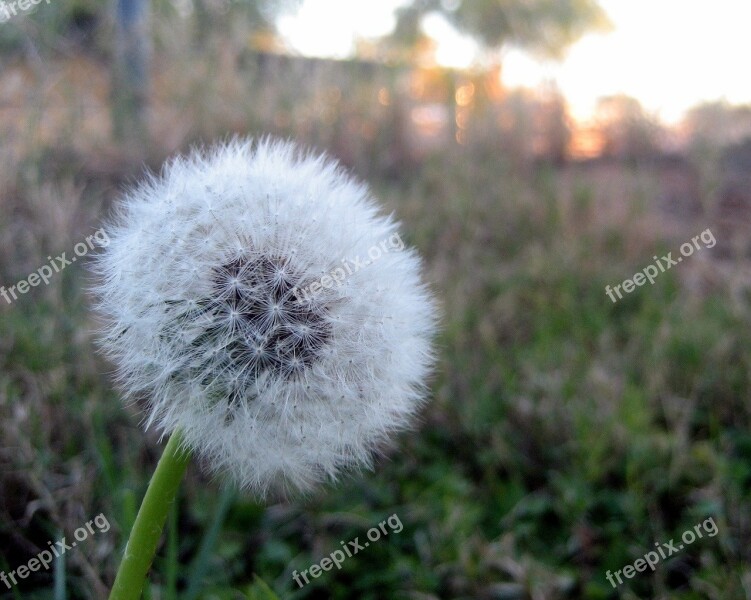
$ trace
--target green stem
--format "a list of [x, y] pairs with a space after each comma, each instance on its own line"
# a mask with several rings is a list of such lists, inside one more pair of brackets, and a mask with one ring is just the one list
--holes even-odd
[[176, 431], [171, 437], [153, 475], [132, 529], [110, 596], [110, 600], [138, 600], [141, 596], [146, 577], [153, 561], [167, 515], [174, 501], [177, 490], [190, 460], [190, 454], [180, 449], [181, 435]]

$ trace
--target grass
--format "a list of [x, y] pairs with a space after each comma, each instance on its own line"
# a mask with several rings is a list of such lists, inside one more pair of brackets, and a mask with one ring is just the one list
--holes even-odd
[[[614, 305], [603, 292], [713, 224], [712, 186], [702, 192], [703, 214], [686, 221], [659, 211], [660, 171], [651, 164], [521, 168], [477, 144], [462, 147], [451, 144], [401, 174], [367, 172], [376, 192], [403, 222], [403, 237], [426, 257], [426, 272], [444, 306], [439, 368], [418, 430], [402, 435], [395, 450], [371, 473], [359, 474], [311, 495], [262, 505], [207, 478], [198, 465], [191, 467], [153, 572], [146, 598], [267, 598], [266, 585], [282, 598], [486, 598], [490, 599], [747, 598], [751, 584], [751, 403], [751, 313], [744, 279], [749, 257], [718, 258], [707, 248]], [[51, 570], [35, 573], [12, 591], [0, 584], [0, 598], [49, 599], [103, 598], [161, 448], [155, 434], [141, 432], [137, 407], [123, 407], [92, 341], [94, 328], [85, 269], [79, 262], [9, 306], [0, 299], [0, 570], [16, 569], [47, 545], [103, 512], [113, 528], [91, 536]], [[41, 139], [16, 133], [2, 174], [0, 282], [11, 285], [97, 229], [120, 186], [139, 171], [138, 159], [118, 154], [117, 145], [98, 146], [69, 122], [63, 130], [47, 129]], [[719, 533], [699, 541], [614, 590], [605, 579], [606, 570], [616, 571], [712, 516]], [[299, 590], [291, 574], [305, 569], [395, 513], [404, 526]], [[189, 131], [154, 148], [146, 161], [156, 165], [174, 144], [182, 148], [194, 136]], [[248, 124], [230, 126], [209, 110], [204, 135], [218, 135]], [[273, 130], [273, 116], [261, 105], [249, 130]], [[700, 168], [714, 176], [711, 163]]]

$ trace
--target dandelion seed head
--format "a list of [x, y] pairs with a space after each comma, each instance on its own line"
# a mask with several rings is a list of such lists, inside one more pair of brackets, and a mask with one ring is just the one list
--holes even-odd
[[432, 341], [436, 326], [436, 305], [420, 277], [420, 260], [412, 248], [384, 254], [376, 261], [349, 274], [342, 285], [324, 287], [316, 294], [300, 294], [348, 259], [368, 256], [368, 250], [396, 233], [397, 223], [382, 214], [365, 186], [348, 177], [336, 163], [326, 158], [303, 153], [292, 144], [268, 139], [257, 142], [240, 140], [168, 162], [160, 176], [152, 176], [125, 195], [108, 230], [110, 243], [98, 259], [98, 307], [105, 320], [101, 346], [115, 364], [119, 382], [128, 399], [148, 398], [145, 423], [168, 435], [179, 428], [186, 444], [216, 472], [227, 472], [238, 484], [261, 495], [281, 489], [307, 489], [352, 467], [371, 467], [373, 456], [396, 431], [407, 427], [426, 396], [425, 380], [433, 362]]

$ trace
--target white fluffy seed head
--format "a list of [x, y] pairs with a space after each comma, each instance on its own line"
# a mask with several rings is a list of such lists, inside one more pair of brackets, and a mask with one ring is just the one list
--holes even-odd
[[187, 446], [205, 459], [215, 472], [228, 472], [238, 484], [260, 495], [283, 489], [305, 489], [350, 467], [371, 466], [372, 457], [393, 432], [406, 427], [425, 396], [425, 379], [434, 360], [431, 345], [436, 326], [436, 305], [420, 278], [417, 253], [402, 244], [393, 219], [381, 215], [365, 186], [350, 179], [332, 160], [302, 153], [289, 143], [266, 139], [259, 142], [237, 141], [169, 162], [160, 177], [152, 177], [126, 195], [108, 232], [111, 241], [97, 261], [99, 309], [105, 320], [102, 347], [116, 365], [119, 381], [128, 399], [145, 399], [148, 407], [147, 423], [167, 434], [179, 429]]

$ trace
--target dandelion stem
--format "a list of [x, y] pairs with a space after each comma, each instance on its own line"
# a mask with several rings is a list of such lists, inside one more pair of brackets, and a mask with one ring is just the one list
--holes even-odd
[[190, 460], [190, 454], [180, 448], [181, 437], [178, 431], [171, 436], [153, 475], [132, 529], [110, 596], [110, 600], [138, 600], [141, 596], [146, 577], [153, 561], [167, 515], [174, 501], [177, 490]]

